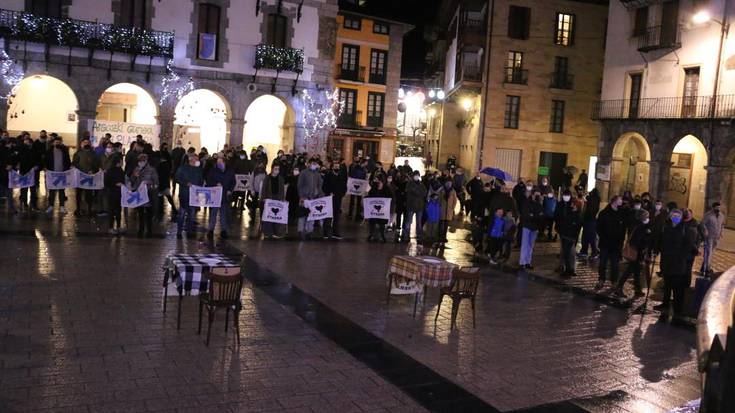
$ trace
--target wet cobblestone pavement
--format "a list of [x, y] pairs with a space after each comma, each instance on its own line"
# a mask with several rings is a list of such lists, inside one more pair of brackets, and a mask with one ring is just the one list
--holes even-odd
[[[563, 289], [523, 273], [501, 272], [484, 265], [477, 304], [477, 327], [473, 329], [469, 303], [461, 306], [456, 330], [449, 331], [450, 306], [444, 304], [435, 325], [437, 292], [430, 289], [414, 320], [412, 298], [393, 298], [388, 306], [385, 301], [385, 273], [390, 256], [416, 251], [416, 245], [370, 244], [364, 241], [366, 229], [358, 224], [347, 224], [343, 242], [262, 241], [249, 239], [247, 223], [233, 233], [234, 239], [212, 245], [193, 240], [178, 240], [159, 223], [158, 238], [110, 237], [96, 221], [67, 217], [41, 218], [0, 216], [0, 269], [0, 412], [40, 409], [66, 411], [384, 411], [442, 410], [461, 399], [456, 389], [437, 395], [436, 388], [460, 388], [474, 410], [546, 412], [565, 411], [618, 412], [663, 412], [699, 397], [699, 379], [695, 364], [694, 332], [657, 322], [657, 314], [635, 315], [632, 307], [612, 305], [580, 293], [586, 291], [593, 271], [572, 280], [579, 289]], [[181, 331], [176, 331], [175, 313], [161, 314], [161, 266], [167, 253], [174, 251], [239, 251], [246, 254], [251, 280], [245, 288], [245, 309], [240, 321], [242, 341], [238, 349], [231, 331], [225, 335], [221, 313], [214, 325], [210, 348], [196, 332], [197, 298], [184, 299]], [[462, 265], [474, 262], [464, 229], [454, 229], [443, 257]], [[542, 244], [535, 263], [537, 276], [552, 277], [557, 245]], [[378, 361], [339, 334], [363, 330], [371, 338]], [[277, 298], [283, 290], [303, 292], [303, 302], [290, 302]], [[731, 257], [718, 252], [719, 262], [725, 265]]]

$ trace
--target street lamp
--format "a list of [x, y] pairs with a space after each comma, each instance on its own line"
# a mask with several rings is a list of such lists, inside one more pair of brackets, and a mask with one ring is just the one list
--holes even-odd
[[703, 10], [698, 12], [692, 16], [692, 21], [696, 24], [700, 24], [705, 23], [711, 20], [711, 16], [710, 15], [707, 11]]
[[463, 107], [465, 111], [469, 112], [472, 107], [473, 103], [471, 99], [469, 98], [464, 98], [462, 102], [462, 107]]
[[442, 100], [445, 98], [445, 92], [443, 90], [439, 90], [436, 94], [437, 99]]

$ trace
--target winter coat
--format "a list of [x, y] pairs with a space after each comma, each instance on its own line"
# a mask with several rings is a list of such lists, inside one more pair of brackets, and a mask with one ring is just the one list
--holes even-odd
[[597, 189], [594, 189], [587, 195], [583, 217], [583, 221], [584, 223], [595, 221], [599, 212], [601, 199], [600, 198]]
[[137, 190], [142, 183], [146, 183], [149, 200], [149, 203], [145, 204], [146, 207], [151, 205], [150, 201], [154, 200], [157, 195], [159, 181], [157, 172], [155, 168], [149, 164], [147, 164], [142, 168], [136, 166], [132, 174], [128, 178], [129, 187], [133, 190]]
[[118, 199], [121, 195], [121, 190], [119, 186], [117, 186], [118, 183], [123, 184], [125, 183], [125, 176], [124, 172], [121, 167], [113, 167], [105, 171], [104, 178], [104, 186], [108, 194], [115, 195]]
[[573, 241], [578, 241], [580, 231], [582, 227], [582, 218], [579, 211], [574, 211], [569, 202], [563, 202], [558, 205], [555, 217], [556, 225], [556, 229], [562, 239]]
[[488, 235], [489, 237], [498, 239], [503, 238], [505, 233], [504, 230], [506, 223], [504, 217], [494, 216], [491, 225], [488, 226]]
[[598, 233], [600, 248], [604, 248], [611, 250], [621, 251], [622, 249], [626, 234], [626, 217], [625, 213], [622, 209], [614, 210], [609, 204], [603, 211], [599, 213], [597, 220], [596, 229]]
[[627, 241], [638, 251], [637, 261], [642, 262], [646, 254], [653, 246], [653, 225], [650, 221], [647, 225], [640, 222], [634, 227]]
[[439, 222], [441, 218], [442, 213], [441, 202], [437, 199], [432, 199], [427, 202], [426, 207], [426, 222], [434, 224]]
[[489, 209], [492, 214], [498, 209], [502, 208], [504, 212], [512, 211], [514, 217], [518, 217], [518, 213], [515, 201], [510, 194], [501, 192], [494, 197], [490, 203]]
[[252, 192], [259, 194], [261, 193], [263, 183], [267, 175], [262, 169], [260, 170], [254, 174], [251, 189], [252, 187]]
[[557, 199], [553, 197], [549, 198], [551, 197], [544, 196], [543, 200], [544, 214], [545, 216], [550, 217], [554, 217], [557, 206]]
[[343, 168], [341, 168], [336, 174], [333, 170], [327, 171], [323, 178], [323, 190], [324, 194], [328, 195], [332, 195], [336, 197], [343, 197], [346, 192], [347, 179], [346, 172]]
[[64, 145], [60, 145], [59, 149], [58, 149], [61, 153], [62, 169], [57, 171], [54, 164], [55, 160], [54, 154], [55, 148], [52, 146], [47, 152], [45, 159], [45, 168], [50, 171], [54, 171], [59, 172], [65, 171], [71, 168], [71, 160], [68, 147]]
[[[269, 174], [263, 181], [261, 190], [260, 194], [262, 199], [272, 199], [276, 200], [281, 201], [285, 200], [286, 195], [285, 190], [285, 182], [283, 176], [279, 175], [275, 177]], [[273, 184], [275, 180], [275, 192], [273, 189]]]
[[354, 164], [350, 166], [349, 177], [355, 179], [363, 179], [361, 180], [367, 179], [367, 171], [360, 165], [358, 164]]
[[695, 251], [695, 233], [693, 229], [681, 223], [676, 226], [672, 224], [667, 224], [664, 229], [659, 248], [661, 256], [660, 268], [663, 275], [671, 277], [685, 277], [688, 268], [687, 263], [693, 256]]
[[38, 171], [42, 165], [42, 157], [34, 150], [32, 146], [28, 146], [24, 144], [19, 147], [19, 173], [23, 175], [29, 172], [34, 166]]
[[209, 171], [206, 177], [206, 186], [210, 187], [215, 186], [221, 185], [223, 189], [223, 195], [222, 199], [224, 203], [227, 192], [231, 192], [234, 188], [236, 183], [234, 173], [233, 171], [227, 168], [223, 171], [216, 167], [212, 167]]
[[417, 182], [412, 179], [406, 184], [406, 203], [407, 211], [412, 212], [420, 212], [424, 210], [426, 203], [426, 197], [427, 191], [425, 186], [421, 182]]
[[72, 165], [76, 168], [85, 173], [89, 174], [93, 174], [99, 171], [100, 167], [99, 159], [95, 152], [92, 150], [79, 149], [74, 155], [72, 161]]
[[458, 200], [456, 191], [453, 189], [449, 189], [447, 193], [446, 186], [439, 194], [439, 198], [441, 202], [441, 220], [450, 221], [454, 219], [454, 215], [456, 206]]
[[521, 227], [526, 228], [532, 231], [537, 231], [541, 227], [544, 216], [542, 203], [535, 201], [532, 199], [526, 199], [523, 203], [521, 210]]
[[176, 171], [175, 180], [179, 185], [180, 188], [179, 193], [179, 200], [184, 199], [188, 204], [189, 194], [189, 184], [199, 186], [203, 185], [203, 181], [202, 169], [199, 167], [192, 166], [187, 163], [183, 163]]
[[186, 151], [183, 147], [176, 147], [171, 150], [171, 157], [172, 165], [174, 172], [181, 166], [185, 163], [184, 158]]
[[323, 181], [320, 172], [317, 170], [313, 171], [307, 168], [307, 169], [301, 172], [298, 179], [298, 193], [300, 198], [305, 199], [315, 199], [323, 196], [322, 185], [323, 187]]
[[394, 179], [390, 186], [394, 196], [395, 212], [399, 214], [405, 213], [407, 208], [406, 187], [407, 183], [402, 179]]
[[456, 192], [458, 194], [463, 194], [465, 190], [465, 183], [466, 179], [464, 174], [455, 174], [453, 178], [452, 177], [453, 188]]

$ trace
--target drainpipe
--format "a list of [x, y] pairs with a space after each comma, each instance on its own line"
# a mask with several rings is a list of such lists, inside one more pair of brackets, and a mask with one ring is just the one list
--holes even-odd
[[482, 167], [485, 136], [485, 124], [489, 94], [490, 75], [491, 73], [490, 63], [491, 63], [490, 57], [494, 19], [494, 12], [495, 0], [489, 0], [490, 6], [489, 10], [488, 23], [484, 61], [485, 69], [485, 75], [483, 81], [482, 93], [484, 93], [479, 123], [480, 129], [478, 136], [479, 141], [476, 146], [478, 148], [477, 161], [477, 167], [478, 171]]
[[[715, 145], [714, 140], [716, 107], [718, 98], [720, 78], [720, 74], [722, 63], [722, 57], [724, 42], [728, 34], [729, 30], [728, 12], [729, 6], [729, 0], [725, 0], [725, 1], [721, 23], [721, 29], [718, 53], [717, 62], [713, 88], [713, 93], [710, 110], [710, 126], [708, 146], [708, 163], [710, 163]], [[709, 198], [712, 196], [709, 181], [705, 188], [707, 188], [705, 195], [705, 209], [710, 200]], [[710, 178], [708, 175], [708, 182]], [[722, 194], [717, 195], [722, 196]]]

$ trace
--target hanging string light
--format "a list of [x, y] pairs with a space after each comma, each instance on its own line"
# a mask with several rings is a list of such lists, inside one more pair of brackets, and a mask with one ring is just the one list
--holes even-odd
[[305, 132], [305, 140], [308, 152], [317, 153], [323, 153], [326, 145], [326, 134], [336, 128], [338, 119], [341, 115], [344, 107], [344, 102], [339, 100], [339, 89], [331, 91], [327, 90], [323, 92], [323, 99], [319, 101], [314, 99], [308, 90], [304, 89], [302, 95], [302, 100], [304, 105], [303, 114], [303, 120]]
[[4, 50], [0, 50], [0, 79], [3, 84], [7, 86], [8, 91], [5, 95], [0, 95], [0, 100], [7, 100], [13, 97], [17, 87], [24, 77], [24, 72], [20, 65], [19, 65], [12, 59], [8, 55]]
[[191, 77], [183, 78], [174, 70], [173, 64], [173, 60], [169, 58], [166, 68], [166, 74], [162, 79], [161, 83], [162, 91], [159, 103], [161, 106], [166, 101], [173, 97], [177, 101], [181, 100], [182, 97], [194, 90], [194, 83]]

